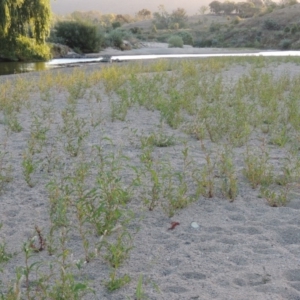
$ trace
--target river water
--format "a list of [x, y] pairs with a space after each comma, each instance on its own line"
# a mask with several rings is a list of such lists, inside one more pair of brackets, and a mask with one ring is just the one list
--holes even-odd
[[[220, 50], [220, 53], [194, 54], [174, 54], [152, 55], [127, 55], [111, 56], [111, 61], [145, 60], [149, 59], [172, 58], [191, 58], [222, 57], [226, 57], [231, 56], [235, 57], [256, 56], [263, 56], [267, 57], [276, 56], [284, 57], [289, 56], [300, 56], [300, 51], [273, 51], [251, 52], [229, 53], [222, 53]], [[100, 62], [104, 61], [103, 56], [98, 58], [62, 59], [54, 59], [48, 62], [37, 62], [33, 63], [15, 62], [0, 62], [0, 75], [4, 75], [15, 74], [34, 71], [42, 71], [61, 66], [68, 65], [83, 63], [93, 63]]]

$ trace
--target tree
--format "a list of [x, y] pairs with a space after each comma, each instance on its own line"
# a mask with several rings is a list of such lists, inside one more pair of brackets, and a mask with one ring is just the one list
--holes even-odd
[[209, 9], [208, 6], [203, 5], [203, 7], [202, 5], [199, 9], [200, 14], [202, 15], [206, 14], [206, 13], [208, 10]]
[[211, 12], [216, 14], [220, 14], [223, 8], [222, 7], [222, 3], [216, 0], [214, 1], [209, 4], [210, 10]]
[[164, 29], [169, 28], [170, 22], [170, 16], [169, 14], [165, 9], [164, 5], [159, 5], [158, 8], [158, 12], [155, 12], [153, 15], [154, 19], [153, 23], [155, 24], [158, 29]]
[[146, 19], [150, 19], [152, 16], [152, 14], [150, 10], [146, 9], [141, 9], [143, 10], [138, 11], [136, 15], [138, 19], [142, 19], [142, 20]]
[[179, 26], [179, 28], [185, 27], [188, 17], [187, 18], [187, 13], [184, 8], [176, 8], [178, 9], [174, 10], [170, 16], [171, 23], [174, 24], [178, 24]]
[[264, 2], [261, 0], [248, 0], [249, 3], [253, 3], [255, 7], [260, 8], [264, 7]]
[[237, 10], [237, 12], [239, 16], [244, 18], [248, 17], [252, 17], [254, 14], [256, 10], [255, 9], [255, 5], [251, 2], [240, 2], [236, 4]]
[[125, 15], [119, 14], [117, 14], [115, 20], [115, 22], [120, 22], [121, 24], [125, 23], [129, 23], [129, 22]]
[[45, 41], [50, 32], [50, 19], [51, 17], [50, 0], [0, 0], [0, 54], [7, 53], [11, 53], [11, 57], [16, 53], [20, 52], [20, 47], [25, 47], [28, 54], [28, 48], [32, 43], [32, 48], [38, 49], [34, 47], [45, 45]]
[[44, 44], [46, 38], [50, 32], [50, 16], [51, 18], [50, 1], [48, 0], [2, 0], [0, 3], [0, 36], [5, 37], [12, 41], [19, 36], [32, 36], [38, 44]]
[[235, 10], [236, 10], [236, 4], [233, 2], [229, 1], [225, 1], [222, 5], [222, 9], [224, 12], [224, 14], [229, 15]]
[[108, 29], [110, 28], [112, 23], [115, 21], [116, 17], [116, 15], [114, 14], [106, 14], [101, 17], [100, 23], [102, 27]]

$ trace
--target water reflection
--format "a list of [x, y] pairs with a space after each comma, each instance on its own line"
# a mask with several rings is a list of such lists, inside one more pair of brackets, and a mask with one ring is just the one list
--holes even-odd
[[26, 63], [18, 62], [0, 62], [0, 75], [5, 75], [22, 73], [34, 71], [42, 71], [47, 69], [47, 63], [43, 62]]

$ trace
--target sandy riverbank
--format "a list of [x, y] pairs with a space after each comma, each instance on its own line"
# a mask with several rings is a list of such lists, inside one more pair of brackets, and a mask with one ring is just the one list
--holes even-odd
[[162, 43], [146, 42], [141, 44], [140, 48], [136, 49], [122, 51], [117, 49], [111, 48], [107, 48], [103, 50], [98, 53], [91, 54], [87, 54], [86, 57], [112, 56], [138, 55], [155, 55], [176, 54], [208, 54], [243, 53], [247, 52], [251, 53], [255, 53], [260, 51], [254, 49], [224, 48], [195, 48], [191, 46], [185, 44], [183, 48], [169, 48], [167, 43]]
[[[239, 180], [237, 197], [232, 203], [219, 192], [212, 198], [201, 197], [176, 213], [170, 219], [159, 205], [152, 212], [146, 208], [142, 199], [151, 189], [143, 192], [143, 186], [136, 185], [126, 209], [134, 211], [135, 216], [127, 227], [133, 239], [133, 248], [129, 253], [129, 257], [119, 269], [118, 274], [131, 276], [131, 283], [112, 293], [108, 292], [103, 282], [108, 280], [111, 269], [106, 263], [101, 251], [75, 275], [76, 280], [86, 278], [96, 293], [82, 299], [110, 299], [115, 300], [134, 299], [139, 278], [143, 275], [143, 288], [148, 299], [167, 300], [217, 299], [228, 300], [300, 300], [300, 196], [293, 196], [287, 207], [272, 208], [259, 195], [259, 190], [252, 189], [242, 174], [245, 146], [234, 148], [234, 158]], [[25, 80], [33, 87], [25, 93], [26, 85], [20, 90], [13, 88], [0, 89], [2, 97], [16, 93], [15, 97], [27, 103], [15, 114], [22, 128], [19, 133], [8, 130], [4, 114], [0, 111], [0, 144], [2, 153], [7, 153], [2, 163], [12, 168], [12, 182], [4, 183], [0, 197], [0, 222], [4, 224], [0, 232], [0, 242], [5, 238], [9, 252], [18, 252], [5, 267], [0, 277], [6, 287], [15, 277], [16, 266], [24, 266], [24, 256], [20, 251], [24, 242], [36, 234], [35, 225], [47, 236], [50, 227], [48, 182], [73, 174], [81, 162], [89, 163], [89, 175], [86, 185], [91, 188], [98, 173], [97, 165], [99, 158], [92, 148], [100, 145], [107, 157], [113, 153], [117, 156], [120, 151], [128, 158], [119, 165], [121, 182], [126, 186], [134, 174], [131, 167], [142, 168], [141, 157], [143, 153], [141, 146], [141, 137], [156, 132], [162, 119], [159, 111], [135, 104], [131, 106], [124, 120], [112, 120], [112, 103], [119, 104], [120, 98], [113, 90], [108, 94], [106, 85], [92, 74], [99, 71], [98, 64], [79, 68], [69, 68], [41, 73], [24, 74], [13, 77]], [[175, 144], [168, 147], [154, 147], [153, 159], [160, 166], [168, 162], [176, 172], [182, 172], [183, 160], [182, 152], [187, 146], [195, 167], [202, 167], [205, 162], [205, 155], [199, 141], [184, 131], [184, 127], [174, 129], [164, 124], [164, 134], [177, 138]], [[77, 158], [70, 156], [66, 149], [67, 140], [63, 128], [72, 90], [65, 87], [73, 81], [75, 86], [86, 80], [93, 82], [75, 102], [75, 115], [83, 122], [81, 128], [88, 132]], [[33, 187], [29, 187], [24, 178], [23, 161], [34, 129], [39, 130], [47, 125], [46, 140], [40, 152], [34, 154], [36, 168], [32, 175]], [[233, 89], [240, 78], [260, 68], [252, 68], [250, 64], [240, 65], [223, 65], [217, 74], [227, 85]], [[68, 261], [72, 264], [75, 260], [84, 259], [80, 234], [75, 230], [76, 220], [70, 219], [72, 224], [67, 244], [69, 251]], [[300, 77], [300, 66], [292, 63], [282, 63], [268, 65], [262, 70], [277, 78], [289, 72], [291, 78]], [[166, 70], [156, 84], [161, 83], [157, 98], [164, 91], [182, 91], [176, 80], [179, 70]], [[287, 154], [285, 148], [269, 146], [271, 160], [275, 167], [279, 165], [279, 160]], [[54, 261], [56, 256], [50, 257], [46, 250], [34, 254], [32, 261]], [[99, 241], [99, 237], [92, 233], [89, 237], [91, 253]], [[249, 142], [253, 147], [261, 144], [261, 136], [254, 133]], [[218, 78], [208, 74], [206, 69], [197, 75], [201, 80]], [[205, 147], [214, 151], [220, 146], [205, 139]], [[156, 73], [137, 74], [139, 79], [150, 80]], [[173, 230], [169, 230], [172, 221], [181, 223]], [[139, 88], [136, 96], [149, 93]], [[57, 83], [53, 87], [46, 85], [52, 80]], [[135, 54], [151, 50], [133, 50]], [[196, 222], [199, 228], [192, 228], [191, 222]], [[161, 51], [178, 51], [161, 47]], [[13, 78], [3, 75], [3, 81]], [[35, 120], [41, 121], [35, 129]], [[54, 79], [62, 77], [61, 82]], [[26, 288], [23, 281], [22, 290]], [[109, 55], [117, 55], [111, 51]], [[194, 64], [202, 63], [195, 60]], [[45, 265], [41, 270], [46, 271]]]

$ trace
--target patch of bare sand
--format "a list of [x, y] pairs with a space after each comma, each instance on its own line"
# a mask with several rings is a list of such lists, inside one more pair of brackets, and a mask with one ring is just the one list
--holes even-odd
[[136, 49], [122, 51], [114, 48], [107, 48], [103, 50], [98, 53], [91, 54], [87, 54], [86, 57], [97, 57], [105, 55], [109, 56], [132, 55], [153, 55], [176, 54], [217, 54], [240, 53], [254, 53], [259, 52], [258, 50], [248, 49], [226, 48], [195, 48], [191, 46], [185, 44], [183, 48], [169, 48], [167, 43], [145, 42], [140, 44], [140, 48]]

